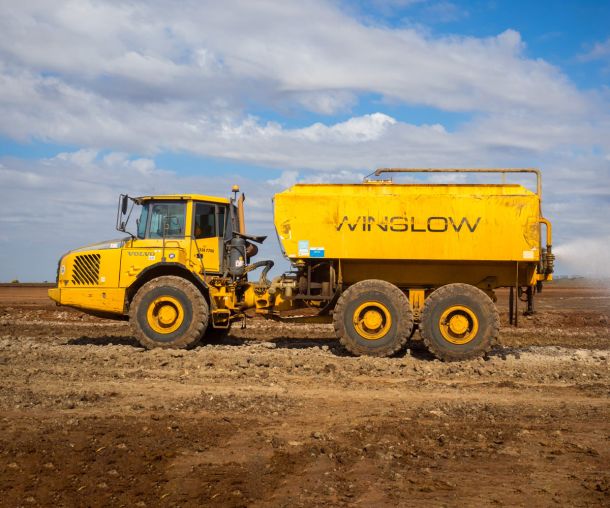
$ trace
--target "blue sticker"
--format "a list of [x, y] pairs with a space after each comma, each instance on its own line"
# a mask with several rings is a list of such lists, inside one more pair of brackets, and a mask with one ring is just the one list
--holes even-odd
[[309, 252], [310, 257], [321, 258], [325, 256], [325, 248], [323, 247], [312, 247]]
[[309, 254], [309, 241], [307, 240], [300, 240], [298, 243], [298, 256], [308, 256]]

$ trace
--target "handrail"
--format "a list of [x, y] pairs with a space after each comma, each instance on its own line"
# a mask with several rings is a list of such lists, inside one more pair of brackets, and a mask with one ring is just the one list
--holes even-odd
[[541, 173], [539, 169], [533, 168], [491, 168], [471, 169], [449, 168], [380, 168], [370, 175], [379, 176], [384, 173], [505, 173], [531, 173], [536, 174], [537, 180], [537, 195], [541, 198], [542, 183], [541, 182]]
[[549, 220], [545, 218], [541, 217], [540, 217], [538, 221], [546, 226], [546, 243], [549, 248], [552, 246], [552, 226]]
[[555, 257], [552, 251], [552, 227], [550, 221], [545, 218], [540, 217], [538, 221], [546, 226], [546, 253], [544, 257], [544, 263], [543, 263], [545, 279], [549, 281], [549, 277], [554, 271], [554, 267]]

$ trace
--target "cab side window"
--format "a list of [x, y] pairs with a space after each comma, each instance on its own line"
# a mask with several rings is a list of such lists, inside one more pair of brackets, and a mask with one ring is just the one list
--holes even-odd
[[195, 207], [194, 228], [193, 234], [196, 239], [219, 237], [223, 237], [225, 229], [226, 207], [221, 205], [216, 205], [204, 203], [196, 203]]
[[195, 209], [194, 234], [195, 238], [209, 238], [218, 236], [216, 230], [215, 206], [201, 203], [197, 203]]

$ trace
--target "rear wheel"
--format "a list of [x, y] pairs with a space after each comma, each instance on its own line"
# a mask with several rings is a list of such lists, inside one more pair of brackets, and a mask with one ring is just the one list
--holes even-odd
[[445, 361], [457, 361], [470, 359], [482, 356], [489, 351], [497, 339], [499, 331], [499, 318], [497, 310], [491, 299], [482, 290], [467, 284], [450, 284], [441, 287], [434, 291], [425, 301], [420, 326], [420, 333], [429, 351], [438, 358]]
[[135, 295], [130, 307], [130, 323], [134, 334], [141, 344], [148, 349], [157, 348], [188, 348], [197, 343], [201, 337], [208, 323], [208, 305], [200, 291], [188, 280], [175, 276], [163, 276], [152, 280], [142, 286]]
[[382, 357], [392, 355], [401, 349], [406, 343], [413, 327], [413, 319], [409, 301], [403, 292], [391, 283], [381, 280], [365, 280], [350, 286], [340, 297], [333, 312], [333, 322], [336, 334], [342, 344], [347, 350], [356, 355], [366, 355]]

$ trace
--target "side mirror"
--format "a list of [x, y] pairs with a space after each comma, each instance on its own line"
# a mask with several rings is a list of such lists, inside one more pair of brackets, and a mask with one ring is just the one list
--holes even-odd
[[122, 196], [121, 207], [121, 211], [124, 216], [127, 212], [128, 208], [128, 195], [124, 195]]

